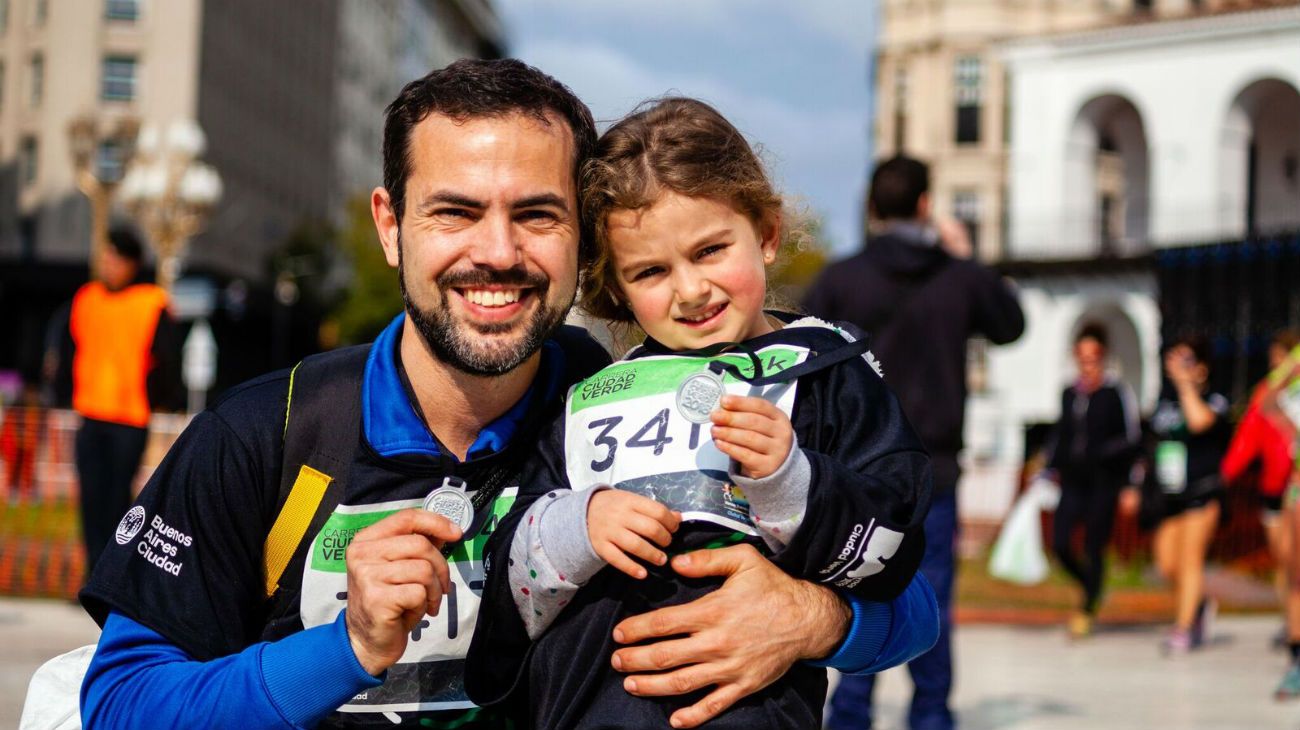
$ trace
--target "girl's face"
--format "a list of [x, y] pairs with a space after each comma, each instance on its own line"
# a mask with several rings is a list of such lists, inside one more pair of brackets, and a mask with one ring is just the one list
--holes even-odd
[[673, 351], [695, 349], [722, 342], [740, 341], [773, 331], [762, 310], [765, 297], [765, 264], [773, 262], [779, 243], [779, 219], [758, 224], [725, 203], [705, 197], [688, 197], [667, 190], [645, 210], [614, 210], [607, 216], [607, 234], [611, 250], [613, 277], [622, 298], [647, 334]]

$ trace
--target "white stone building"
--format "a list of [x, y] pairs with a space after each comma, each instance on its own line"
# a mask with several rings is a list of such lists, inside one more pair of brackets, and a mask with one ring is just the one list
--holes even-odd
[[[975, 397], [968, 420], [970, 461], [1004, 476], [1022, 461], [1026, 425], [1057, 420], [1060, 390], [1072, 373], [1071, 341], [1085, 321], [1100, 321], [1110, 328], [1117, 372], [1135, 389], [1144, 408], [1150, 408], [1159, 392], [1161, 328], [1155, 262], [1163, 250], [1182, 245], [1240, 241], [1300, 230], [1300, 5], [1271, 3], [1172, 18], [1128, 22], [1102, 29], [1018, 40], [1003, 47], [1010, 92], [1006, 265], [1021, 286], [1028, 327], [1017, 344], [989, 351], [986, 395]], [[981, 485], [988, 512], [995, 513], [1008, 503], [1012, 487], [1003, 477]]]

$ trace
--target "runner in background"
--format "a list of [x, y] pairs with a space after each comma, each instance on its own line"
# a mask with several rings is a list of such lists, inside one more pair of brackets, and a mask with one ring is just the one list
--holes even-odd
[[1169, 383], [1161, 395], [1150, 424], [1158, 441], [1149, 455], [1148, 491], [1144, 498], [1154, 501], [1144, 510], [1158, 521], [1153, 545], [1158, 569], [1172, 584], [1175, 601], [1174, 625], [1161, 645], [1165, 655], [1178, 655], [1203, 645], [1216, 608], [1213, 600], [1204, 595], [1204, 561], [1222, 512], [1224, 492], [1218, 470], [1231, 432], [1227, 417], [1230, 403], [1224, 395], [1209, 390], [1208, 346], [1202, 338], [1189, 337], [1177, 340], [1167, 349], [1164, 364]]
[[[1225, 483], [1231, 486], [1247, 481], [1252, 468], [1258, 466], [1254, 479], [1262, 504], [1260, 515], [1266, 533], [1269, 549], [1276, 566], [1274, 582], [1280, 605], [1285, 605], [1288, 592], [1287, 569], [1291, 550], [1289, 509], [1283, 507], [1283, 496], [1294, 465], [1294, 443], [1289, 433], [1262, 412], [1261, 403], [1269, 391], [1270, 378], [1265, 377], [1254, 389], [1247, 408], [1238, 425], [1221, 466], [1221, 473]], [[1269, 371], [1274, 372], [1286, 359], [1288, 353], [1300, 343], [1300, 334], [1293, 330], [1282, 330], [1274, 335], [1268, 353]], [[1275, 642], [1285, 644], [1288, 636], [1285, 617]]]
[[[1129, 387], [1106, 374], [1108, 334], [1100, 324], [1088, 323], [1078, 334], [1073, 345], [1078, 379], [1062, 393], [1061, 415], [1050, 440], [1048, 465], [1061, 484], [1061, 496], [1053, 521], [1052, 549], [1068, 573], [1078, 582], [1083, 592], [1081, 608], [1071, 616], [1068, 627], [1071, 638], [1080, 639], [1091, 633], [1104, 582], [1104, 551], [1109, 542], [1119, 497], [1140, 445], [1141, 432], [1135, 399]], [[1074, 532], [1081, 526], [1084, 532], [1084, 549], [1081, 555], [1074, 549]]]
[[[1286, 524], [1284, 529], [1289, 539], [1290, 554], [1287, 563], [1287, 592], [1285, 602], [1285, 619], [1290, 660], [1282, 678], [1274, 693], [1276, 699], [1283, 701], [1300, 697], [1300, 510], [1296, 509], [1296, 502], [1300, 495], [1300, 455], [1298, 455], [1283, 493], [1282, 506]], [[1259, 413], [1289, 439], [1294, 453], [1298, 451], [1295, 446], [1300, 435], [1300, 347], [1296, 347], [1279, 365], [1272, 370], [1266, 380], [1267, 386], [1259, 400]]]

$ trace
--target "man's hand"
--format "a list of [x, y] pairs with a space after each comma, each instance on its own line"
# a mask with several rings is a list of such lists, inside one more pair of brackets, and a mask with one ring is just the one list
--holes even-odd
[[742, 475], [754, 479], [760, 479], [775, 473], [789, 456], [794, 440], [792, 424], [786, 414], [766, 399], [755, 396], [726, 395], [721, 400], [720, 407], [709, 414], [713, 425], [711, 432], [716, 448], [740, 464]]
[[677, 710], [669, 720], [674, 728], [693, 728], [713, 718], [740, 699], [763, 688], [780, 678], [796, 661], [823, 657], [831, 653], [843, 638], [852, 616], [849, 608], [828, 589], [786, 575], [748, 544], [680, 555], [671, 562], [675, 570], [685, 577], [726, 576], [724, 584], [712, 593], [687, 604], [665, 608], [626, 619], [614, 628], [614, 640], [625, 645], [659, 638], [649, 645], [623, 648], [615, 652], [611, 661], [616, 670], [633, 674], [624, 681], [626, 690], [641, 697], [679, 695], [712, 685], [716, 688], [693, 706]]
[[948, 253], [955, 258], [962, 259], [972, 258], [974, 254], [974, 248], [965, 224], [955, 218], [938, 218], [934, 223], [939, 236], [939, 245]]
[[681, 521], [680, 514], [647, 497], [618, 489], [599, 491], [589, 500], [587, 513], [588, 535], [594, 552], [611, 566], [637, 579], [646, 578], [647, 570], [631, 558], [638, 557], [655, 565], [662, 565], [668, 561], [660, 547], [668, 547]]
[[346, 623], [351, 646], [361, 666], [370, 674], [377, 676], [398, 661], [405, 650], [409, 633], [426, 614], [436, 615], [450, 584], [449, 567], [440, 551], [445, 542], [461, 539], [461, 530], [444, 517], [423, 510], [411, 509], [393, 514], [357, 533], [346, 551], [348, 597]]

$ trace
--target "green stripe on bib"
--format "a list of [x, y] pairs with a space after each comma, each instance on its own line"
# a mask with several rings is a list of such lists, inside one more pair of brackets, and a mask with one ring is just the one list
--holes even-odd
[[[713, 358], [671, 356], [666, 358], [652, 357], [614, 364], [577, 384], [574, 388], [569, 409], [570, 414], [575, 414], [587, 408], [637, 398], [675, 392], [684, 378], [693, 373], [702, 371], [710, 361], [719, 360], [733, 364], [747, 377], [753, 375], [753, 366], [750, 358], [742, 354], [728, 354]], [[760, 354], [764, 374], [787, 369], [796, 363], [801, 352], [782, 348], [766, 348]], [[724, 374], [724, 382], [738, 382], [731, 374]]]

